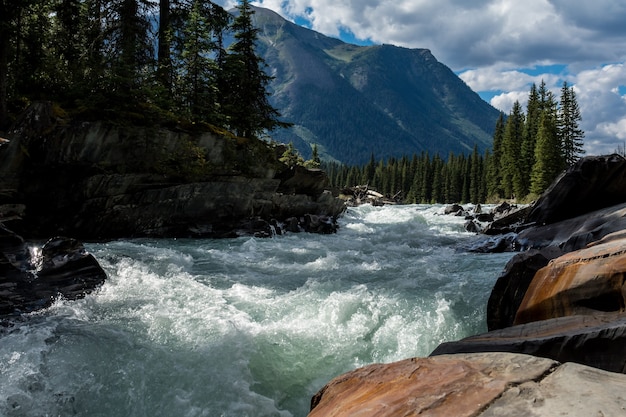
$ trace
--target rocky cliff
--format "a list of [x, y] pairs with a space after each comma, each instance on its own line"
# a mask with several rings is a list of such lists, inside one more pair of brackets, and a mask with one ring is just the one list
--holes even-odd
[[313, 398], [311, 416], [396, 415], [463, 416], [492, 416], [511, 415], [554, 416], [626, 415], [626, 402], [621, 391], [626, 379], [626, 264], [626, 160], [618, 155], [584, 158], [560, 176], [536, 203], [493, 222], [485, 231], [493, 236], [478, 247], [480, 251], [522, 250], [507, 265], [493, 288], [487, 308], [488, 332], [441, 345], [427, 358], [416, 358], [391, 364], [369, 366], [335, 378]]
[[238, 138], [207, 126], [188, 125], [184, 128], [136, 127], [95, 121], [78, 122], [65, 118], [62, 111], [49, 103], [35, 103], [20, 119], [8, 135], [9, 142], [0, 148], [0, 221], [23, 235], [37, 237], [55, 236], [61, 234], [87, 240], [96, 240], [145, 236], [164, 237], [222, 237], [250, 234], [268, 236], [283, 230], [328, 233], [335, 230], [337, 218], [344, 209], [343, 203], [325, 191], [326, 178], [323, 172], [307, 170], [301, 167], [288, 167], [277, 160], [285, 148], [258, 140]]

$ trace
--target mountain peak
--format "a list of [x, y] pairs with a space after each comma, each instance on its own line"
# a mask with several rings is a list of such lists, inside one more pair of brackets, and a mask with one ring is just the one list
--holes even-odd
[[424, 151], [446, 157], [450, 152], [470, 154], [476, 144], [480, 152], [491, 146], [493, 131], [499, 112], [476, 94], [446, 66], [438, 61], [428, 49], [414, 49], [385, 44], [368, 46], [353, 45], [300, 26], [288, 21], [269, 9], [255, 7], [254, 23], [259, 30], [258, 50], [268, 65], [268, 71], [274, 78], [270, 86], [272, 105], [280, 111], [284, 120], [294, 124], [293, 128], [276, 131], [272, 135], [275, 140], [293, 143], [306, 158], [310, 155], [312, 146], [316, 144], [322, 158], [350, 164], [365, 164], [373, 153], [377, 159], [410, 155]]

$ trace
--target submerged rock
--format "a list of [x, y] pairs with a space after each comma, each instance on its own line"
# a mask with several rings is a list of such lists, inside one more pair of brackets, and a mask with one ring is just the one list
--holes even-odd
[[47, 307], [59, 296], [72, 300], [84, 297], [104, 283], [107, 276], [94, 257], [86, 251], [83, 245], [75, 239], [59, 237], [51, 239], [43, 245], [39, 252], [21, 238], [0, 224], [0, 317], [30, 312]]

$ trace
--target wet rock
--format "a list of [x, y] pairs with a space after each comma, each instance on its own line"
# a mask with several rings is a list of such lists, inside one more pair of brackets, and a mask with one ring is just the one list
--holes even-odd
[[519, 324], [577, 314], [589, 314], [595, 311], [608, 312], [617, 312], [624, 311], [626, 304], [626, 286], [624, 277], [626, 273], [626, 239], [611, 239], [588, 248], [568, 253], [552, 260], [549, 264], [536, 273], [517, 311], [514, 324]]
[[445, 206], [443, 210], [443, 214], [448, 215], [452, 214], [453, 215], [458, 215], [458, 214], [463, 212], [464, 210], [462, 206], [458, 204], [450, 204], [452, 205]]
[[558, 246], [565, 252], [573, 251], [584, 248], [591, 243], [599, 240], [612, 233], [626, 229], [626, 203], [619, 204], [569, 219], [539, 227], [527, 228], [519, 233], [517, 240], [520, 247], [531, 247], [538, 248], [550, 246]]
[[623, 348], [626, 342], [626, 313], [599, 313], [563, 317], [513, 326], [472, 336], [456, 341], [441, 344], [432, 352], [431, 356], [462, 353], [491, 352], [506, 352], [527, 354], [551, 359], [561, 362], [573, 362], [612, 372], [626, 373], [626, 352]]
[[74, 239], [58, 237], [50, 240], [44, 244], [39, 253], [18, 236], [13, 234], [4, 227], [0, 227], [0, 316], [7, 316], [34, 311], [48, 306], [59, 296], [72, 300], [83, 297], [104, 283], [107, 276], [94, 257], [86, 251], [82, 243]]
[[499, 329], [511, 326], [515, 320], [515, 316], [529, 286], [537, 271], [547, 265], [549, 261], [563, 254], [560, 248], [556, 247], [550, 247], [539, 250], [531, 250], [517, 254], [509, 260], [502, 273], [495, 283], [489, 298], [487, 306], [487, 322], [488, 330], [492, 330]]

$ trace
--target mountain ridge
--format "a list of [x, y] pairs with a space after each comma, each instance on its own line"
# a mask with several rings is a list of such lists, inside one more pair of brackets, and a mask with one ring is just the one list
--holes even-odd
[[282, 113], [284, 120], [295, 124], [292, 128], [272, 132], [272, 139], [292, 143], [307, 158], [314, 143], [323, 159], [350, 164], [363, 164], [370, 160], [372, 154], [379, 159], [426, 152], [446, 157], [450, 152], [470, 154], [475, 144], [481, 153], [491, 145], [493, 131], [499, 112], [484, 101], [446, 66], [438, 61], [428, 49], [412, 49], [389, 45], [360, 46], [346, 43], [292, 23], [268, 9], [254, 7], [253, 21], [259, 30], [257, 48], [268, 66], [268, 71], [274, 78], [269, 87], [271, 92], [270, 103]]

